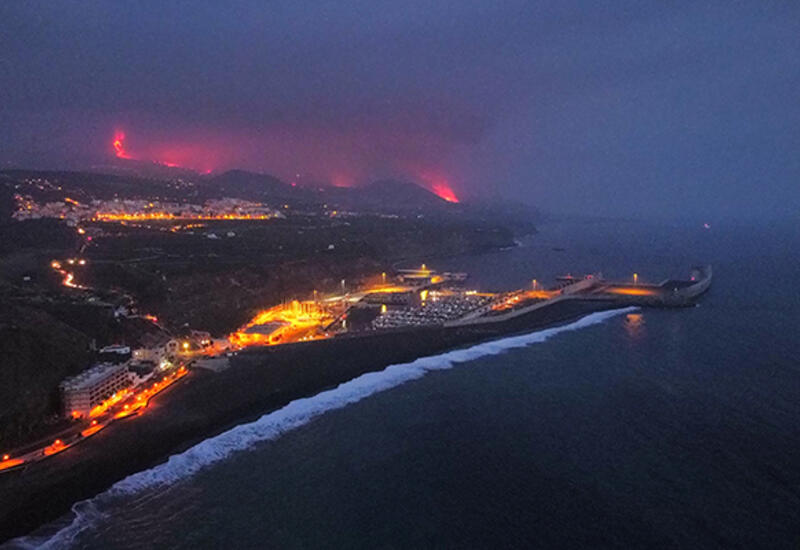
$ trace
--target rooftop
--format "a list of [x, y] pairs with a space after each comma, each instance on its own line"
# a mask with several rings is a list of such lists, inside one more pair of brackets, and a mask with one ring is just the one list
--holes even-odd
[[94, 384], [102, 380], [118, 370], [125, 370], [124, 365], [117, 365], [109, 363], [100, 363], [75, 376], [66, 379], [59, 385], [63, 389], [79, 389], [86, 386]]

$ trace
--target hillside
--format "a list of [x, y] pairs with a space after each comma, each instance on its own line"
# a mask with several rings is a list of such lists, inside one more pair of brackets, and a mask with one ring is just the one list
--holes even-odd
[[384, 213], [397, 213], [422, 212], [434, 214], [446, 214], [458, 210], [457, 206], [443, 200], [425, 188], [410, 182], [382, 181], [359, 187], [343, 188], [320, 186], [292, 186], [272, 175], [233, 170], [216, 175], [183, 177], [167, 179], [147, 178], [137, 176], [86, 172], [15, 170], [0, 171], [0, 186], [3, 190], [2, 207], [8, 208], [11, 196], [14, 192], [32, 196], [35, 200], [43, 202], [60, 201], [67, 197], [83, 202], [98, 199], [126, 198], [183, 201], [200, 201], [228, 197], [260, 202], [278, 206], [288, 202], [296, 207], [320, 209], [326, 206], [348, 210]]

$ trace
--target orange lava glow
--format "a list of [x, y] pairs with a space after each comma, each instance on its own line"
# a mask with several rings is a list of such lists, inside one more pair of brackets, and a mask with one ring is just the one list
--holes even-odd
[[455, 194], [453, 190], [449, 185], [442, 183], [437, 183], [432, 186], [431, 190], [438, 196], [446, 201], [453, 203], [459, 203], [459, 199]]
[[112, 144], [115, 154], [119, 158], [125, 159], [129, 159], [133, 158], [126, 152], [124, 145], [125, 135], [123, 132], [117, 132], [114, 137]]
[[[334, 187], [345, 188], [350, 188], [354, 186], [355, 182], [353, 178], [345, 175], [338, 174], [331, 177], [331, 183]], [[294, 181], [292, 185], [297, 185]]]

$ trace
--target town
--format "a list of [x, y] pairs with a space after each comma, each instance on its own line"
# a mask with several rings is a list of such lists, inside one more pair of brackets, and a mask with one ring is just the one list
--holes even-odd
[[130, 199], [93, 200], [88, 203], [82, 203], [67, 196], [63, 200], [39, 204], [29, 196], [16, 194], [17, 208], [12, 217], [20, 221], [29, 219], [52, 218], [65, 220], [67, 224], [73, 226], [85, 221], [99, 221], [120, 222], [154, 220], [195, 220], [199, 221], [220, 220], [265, 220], [284, 217], [280, 211], [259, 203], [233, 198], [225, 198], [207, 201], [203, 204], [164, 202], [156, 200]]

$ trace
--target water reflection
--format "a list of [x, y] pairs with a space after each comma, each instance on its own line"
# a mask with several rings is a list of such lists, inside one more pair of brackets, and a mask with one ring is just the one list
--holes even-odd
[[626, 331], [631, 338], [637, 340], [643, 338], [646, 332], [643, 314], [638, 312], [636, 313], [630, 313], [626, 315], [624, 326]]

